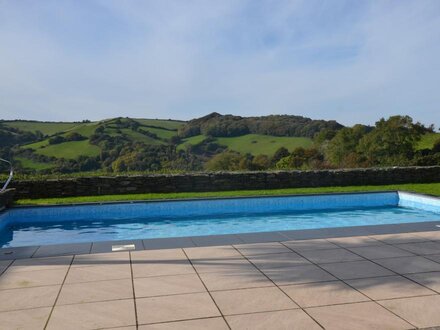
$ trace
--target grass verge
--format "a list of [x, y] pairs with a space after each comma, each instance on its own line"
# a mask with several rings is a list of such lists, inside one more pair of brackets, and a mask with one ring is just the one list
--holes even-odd
[[208, 192], [193, 192], [171, 193], [159, 193], [137, 194], [90, 196], [37, 199], [22, 199], [15, 202], [16, 205], [50, 205], [80, 203], [129, 201], [174, 199], [197, 198], [230, 197], [253, 196], [261, 196], [303, 194], [333, 193], [342, 192], [361, 192], [391, 190], [401, 190], [440, 196], [440, 183], [431, 183], [427, 184], [410, 184], [392, 185], [370, 186], [325, 187], [313, 188], [297, 188], [264, 190], [250, 190], [230, 191]]

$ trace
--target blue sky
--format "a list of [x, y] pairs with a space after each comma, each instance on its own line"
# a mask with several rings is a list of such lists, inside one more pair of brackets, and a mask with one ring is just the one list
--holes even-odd
[[335, 119], [346, 125], [357, 123], [371, 124], [381, 117], [397, 114], [407, 114], [424, 123], [440, 125], [440, 0], [353, 1], [277, 0], [272, 1], [256, 0], [125, 0], [0, 0], [0, 118], [9, 119], [74, 120], [108, 118], [118, 116], [188, 119], [204, 115], [214, 111], [239, 115], [295, 114], [314, 118]]

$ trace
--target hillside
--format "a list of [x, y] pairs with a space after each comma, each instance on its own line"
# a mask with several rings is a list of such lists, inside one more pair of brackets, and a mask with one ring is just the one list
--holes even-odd
[[[434, 165], [440, 163], [439, 143], [440, 134], [419, 124], [413, 124], [411, 118], [406, 116], [395, 116], [378, 122], [381, 126], [371, 127], [360, 125], [345, 127], [334, 121], [314, 120], [299, 116], [280, 116], [244, 117], [212, 113], [206, 116], [188, 121], [132, 118], [115, 118], [92, 122], [44, 122], [19, 120], [13, 121], [0, 121], [0, 157], [12, 159], [19, 173], [47, 173], [157, 171], [229, 170], [287, 169], [294, 168], [307, 169], [401, 165]], [[383, 153], [383, 146], [390, 149]]]
[[[75, 160], [81, 157], [99, 157], [104, 149], [96, 141], [92, 141], [98, 129], [99, 134], [113, 140], [135, 143], [141, 143], [152, 146], [169, 145], [174, 138], [181, 134], [191, 122], [186, 122], [171, 120], [149, 119], [115, 118], [94, 122], [44, 122], [19, 120], [15, 121], [0, 121], [0, 131], [7, 128], [17, 131], [11, 133], [16, 135], [26, 133], [31, 135], [30, 139], [24, 139], [24, 143], [18, 143], [17, 154], [14, 158], [20, 164], [23, 169], [29, 169], [38, 171], [50, 169], [54, 167], [57, 159]], [[277, 136], [261, 134], [245, 134], [240, 136], [226, 137], [218, 137], [213, 140], [227, 150], [255, 155], [262, 154], [272, 156], [278, 148], [284, 147], [291, 151], [297, 147], [308, 147], [312, 146], [312, 139], [305, 137], [283, 136]], [[207, 135], [199, 135], [186, 138], [177, 141], [177, 150], [184, 150], [190, 145], [196, 145], [206, 140]], [[69, 140], [74, 134], [75, 140]], [[207, 119], [203, 116], [202, 121]]]

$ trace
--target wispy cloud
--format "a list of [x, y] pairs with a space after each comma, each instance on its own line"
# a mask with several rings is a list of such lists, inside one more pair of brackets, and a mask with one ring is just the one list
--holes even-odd
[[275, 113], [299, 114], [316, 118], [336, 119], [345, 124], [360, 122], [371, 123], [380, 117], [395, 114], [408, 114], [423, 122], [440, 124], [438, 85], [440, 81], [440, 4], [437, 0], [397, 1], [300, 1], [278, 0], [168, 1], [66, 0], [22, 1], [0, 0], [0, 118], [25, 118], [55, 120], [99, 119], [116, 116], [189, 119], [213, 111], [246, 115], [259, 115]]

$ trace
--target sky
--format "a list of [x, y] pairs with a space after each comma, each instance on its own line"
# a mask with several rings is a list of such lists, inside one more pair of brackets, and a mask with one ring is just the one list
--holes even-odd
[[117, 117], [192, 119], [213, 112], [246, 116], [277, 114], [300, 115], [317, 119], [334, 119], [345, 125], [359, 123], [372, 124], [380, 118], [398, 114], [410, 115], [417, 121], [440, 127], [440, 0], [346, 0], [220, 0], [0, 0], [0, 118], [58, 121], [95, 120]]

